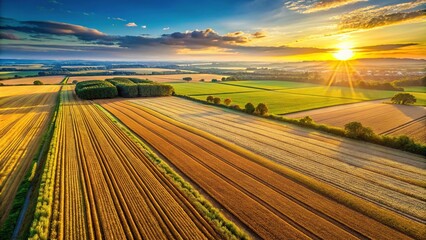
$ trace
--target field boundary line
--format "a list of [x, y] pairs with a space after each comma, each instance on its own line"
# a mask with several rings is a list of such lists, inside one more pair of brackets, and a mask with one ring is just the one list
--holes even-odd
[[143, 108], [143, 110], [157, 117], [200, 136], [208, 139], [220, 145], [237, 154], [244, 156], [253, 161], [273, 171], [305, 186], [348, 207], [382, 223], [392, 228], [416, 238], [421, 239], [426, 235], [426, 230], [423, 224], [413, 221], [396, 213], [378, 206], [372, 203], [353, 195], [336, 188], [320, 182], [317, 180], [280, 165], [265, 158], [249, 151], [241, 147], [232, 144], [209, 133], [200, 130], [179, 122], [153, 110], [147, 108], [129, 101], [129, 104]]

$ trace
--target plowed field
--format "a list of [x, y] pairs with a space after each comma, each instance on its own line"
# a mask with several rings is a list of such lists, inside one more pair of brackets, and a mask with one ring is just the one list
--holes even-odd
[[408, 106], [382, 103], [383, 99], [379, 101], [374, 101], [359, 103], [345, 105], [314, 110], [285, 115], [285, 117], [294, 118], [300, 118], [305, 116], [309, 116], [316, 122], [339, 127], [344, 127], [345, 124], [354, 121], [361, 122], [364, 126], [371, 127], [375, 133], [387, 135], [400, 135], [404, 134], [422, 142], [426, 142], [426, 108], [419, 106]]
[[[62, 92], [63, 103], [58, 115], [58, 120], [55, 135], [53, 164], [47, 163], [51, 168], [50, 180], [46, 182], [52, 184], [52, 188], [47, 186], [46, 190], [54, 189], [52, 215], [47, 237], [65, 239], [203, 239], [213, 239], [219, 237], [213, 229], [169, 179], [164, 176], [154, 164], [145, 156], [142, 148], [132, 140], [99, 109], [90, 102], [77, 100], [73, 90], [73, 86], [65, 86]], [[37, 228], [37, 221], [32, 228]]]
[[[227, 132], [231, 137], [236, 135], [227, 126], [228, 122], [234, 124], [235, 118], [241, 117], [239, 122], [243, 125], [253, 123], [255, 119], [228, 113], [229, 118], [225, 121], [219, 121], [223, 110], [205, 111], [211, 108], [187, 101], [174, 98], [136, 100], [137, 104], [121, 100], [109, 100], [99, 101], [102, 105], [157, 150], [178, 169], [218, 202], [232, 215], [237, 218], [259, 237], [269, 239], [306, 239], [311, 238], [334, 239], [344, 239], [367, 238], [386, 239], [407, 238], [406, 236], [376, 221], [331, 200], [250, 159], [247, 155], [237, 152], [206, 137], [175, 124], [171, 119], [147, 109], [143, 105], [166, 114], [170, 111], [174, 118], [180, 120], [188, 118], [190, 122], [195, 121], [204, 126], [199, 128], [205, 130], [209, 128], [215, 132]], [[220, 122], [221, 127], [215, 127], [210, 121]], [[235, 131], [244, 131], [251, 132], [246, 130], [236, 129]]]

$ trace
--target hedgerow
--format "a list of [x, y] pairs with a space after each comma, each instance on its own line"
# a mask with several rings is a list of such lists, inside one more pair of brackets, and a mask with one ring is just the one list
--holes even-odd
[[78, 97], [84, 99], [92, 99], [111, 98], [116, 97], [118, 94], [117, 88], [112, 84], [110, 82], [98, 80], [89, 80], [91, 81], [80, 82], [76, 84], [76, 86], [75, 90]]
[[135, 78], [112, 78], [110, 79], [106, 79], [106, 81], [94, 80], [77, 83], [75, 89], [77, 96], [83, 99], [88, 99], [111, 98], [118, 96], [129, 98], [138, 97], [148, 97], [165, 96], [169, 96], [174, 94], [174, 88], [170, 85], [152, 83], [148, 80], [139, 79]]
[[173, 95], [174, 91], [173, 87], [171, 85], [157, 84], [138, 84], [138, 89], [139, 95], [137, 96], [144, 97], [164, 96], [168, 96]]

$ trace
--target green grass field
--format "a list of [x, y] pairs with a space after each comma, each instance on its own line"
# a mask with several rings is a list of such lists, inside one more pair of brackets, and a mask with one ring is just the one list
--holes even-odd
[[322, 86], [320, 85], [300, 82], [278, 81], [237, 81], [233, 82], [225, 82], [221, 84], [239, 86], [258, 89], [263, 90], [277, 90], [281, 89], [302, 88], [309, 87]]
[[416, 98], [416, 103], [413, 105], [426, 106], [426, 92], [408, 92], [411, 94], [415, 96]]
[[[221, 98], [223, 100], [227, 98], [231, 99], [233, 104], [237, 104], [244, 109], [244, 105], [249, 102], [253, 103], [255, 106], [259, 103], [265, 103], [268, 107], [270, 113], [281, 114], [312, 109], [342, 104], [358, 102], [361, 100], [328, 97], [312, 96], [279, 92], [271, 91], [258, 91], [254, 92], [239, 93], [235, 94], [233, 93], [225, 94], [215, 94], [212, 96]], [[198, 95], [192, 97], [203, 100], [206, 100], [207, 95]]]
[[176, 93], [184, 95], [194, 96], [197, 95], [205, 95], [229, 93], [233, 93], [250, 92], [259, 91], [258, 89], [254, 89], [250, 88], [223, 84], [219, 83], [201, 82], [191, 82], [187, 83], [168, 83], [174, 87]]
[[[177, 94], [186, 95], [199, 99], [204, 100], [210, 95], [223, 99], [230, 98], [233, 104], [237, 104], [243, 107], [246, 103], [250, 102], [256, 105], [259, 103], [264, 103], [268, 106], [270, 113], [278, 114], [282, 114], [324, 107], [370, 100], [390, 98], [395, 95], [396, 91], [387, 91], [363, 89], [352, 89], [345, 87], [329, 87], [307, 83], [303, 83], [280, 81], [234, 81], [236, 82], [214, 83], [172, 83]], [[419, 93], [414, 93], [419, 100], [418, 104], [424, 103], [426, 97]]]
[[20, 77], [35, 76], [37, 76], [39, 71], [14, 71], [8, 72], [4, 71], [6, 72], [0, 72], [0, 79], [3, 79], [14, 78], [16, 74], [17, 75]]
[[403, 87], [406, 92], [419, 92], [426, 93], [426, 86], [415, 86], [411, 87]]
[[395, 91], [374, 90], [368, 89], [353, 89], [346, 87], [335, 87], [317, 86], [319, 87], [314, 87], [300, 88], [284, 90], [277, 90], [280, 92], [292, 93], [296, 94], [314, 96], [324, 96], [329, 97], [349, 99], [366, 100], [372, 100], [377, 99], [390, 98], [395, 95]]

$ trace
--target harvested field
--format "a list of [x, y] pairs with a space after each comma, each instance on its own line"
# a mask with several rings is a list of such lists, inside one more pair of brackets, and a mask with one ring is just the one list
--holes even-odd
[[[103, 100], [97, 101], [156, 149], [178, 169], [208, 194], [217, 201], [234, 217], [240, 220], [258, 237], [268, 239], [303, 239], [312, 238], [335, 239], [376, 238], [385, 239], [408, 238], [400, 233], [376, 221], [331, 200], [250, 159], [247, 155], [220, 144], [208, 137], [178, 125], [173, 120], [146, 108], [141, 105], [163, 112], [166, 115], [173, 115], [176, 120], [189, 119], [188, 124], [195, 122], [205, 126], [199, 129], [211, 128], [222, 133], [228, 132], [229, 136], [235, 137], [234, 133], [228, 129], [227, 122], [234, 124], [232, 120], [220, 121], [219, 115], [228, 114], [233, 119], [240, 117], [240, 123], [252, 124], [256, 119], [229, 113], [180, 99], [171, 97], [167, 98], [156, 98], [131, 101], [117, 100]], [[215, 117], [215, 122], [224, 127], [219, 129], [209, 122]], [[421, 170], [408, 166], [419, 171]]]
[[64, 86], [61, 96], [63, 102], [59, 111], [57, 123], [51, 147], [51, 154], [46, 164], [43, 176], [45, 183], [40, 189], [41, 199], [50, 199], [48, 207], [42, 202], [38, 203], [36, 213], [42, 216], [49, 215], [45, 218], [35, 218], [32, 228], [34, 236], [42, 236], [48, 239], [150, 239], [209, 239], [220, 238], [205, 219], [198, 213], [190, 202], [164, 174], [160, 172], [154, 163], [145, 156], [145, 151], [136, 143], [97, 107], [91, 102], [77, 100], [72, 86]]
[[36, 77], [20, 78], [4, 80], [0, 80], [0, 83], [2, 83], [5, 85], [16, 85], [33, 84], [34, 81], [38, 80], [42, 82], [44, 84], [58, 84], [63, 80], [65, 76], [42, 76], [40, 77]]
[[316, 110], [307, 111], [284, 115], [285, 117], [292, 118], [301, 118], [305, 116], [310, 116], [315, 122], [340, 127], [344, 127], [345, 124], [354, 121], [361, 122], [364, 126], [371, 127], [375, 133], [387, 135], [399, 135], [404, 134], [422, 142], [426, 142], [426, 108], [424, 107], [389, 104], [383, 103], [383, 99], [378, 101], [372, 101], [325, 108]]
[[113, 69], [111, 70], [122, 72], [134, 72], [138, 74], [151, 74], [154, 72], [174, 72], [180, 70], [178, 71], [185, 72], [192, 72], [194, 71], [186, 70], [173, 69], [163, 68], [116, 68], [118, 69]]
[[0, 170], [0, 225], [3, 223], [9, 211], [18, 188], [28, 170], [40, 144], [41, 138], [48, 124], [48, 120], [55, 104], [57, 96], [60, 86], [6, 86], [0, 88]]
[[155, 82], [187, 82], [181, 79], [187, 77], [192, 77], [194, 82], [199, 80], [201, 79], [205, 79], [205, 81], [211, 81], [212, 78], [220, 79], [224, 76], [222, 75], [206, 74], [173, 74], [171, 75], [114, 75], [92, 76], [76, 76], [70, 77], [69, 82], [71, 82], [75, 80], [79, 81], [96, 80], [102, 80], [110, 78], [118, 77], [131, 78], [136, 78], [147, 79], [151, 80]]
[[130, 101], [144, 106], [181, 122], [215, 135], [270, 159], [280, 164], [354, 194], [378, 205], [383, 206], [410, 218], [423, 222], [426, 215], [425, 191], [426, 181], [426, 159], [419, 156], [371, 144], [335, 137], [296, 127], [291, 127], [287, 125], [227, 110], [207, 106], [178, 98], [158, 98], [154, 99], [143, 99]]

